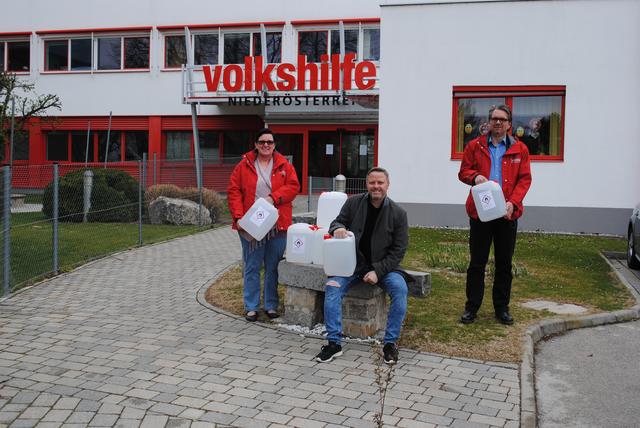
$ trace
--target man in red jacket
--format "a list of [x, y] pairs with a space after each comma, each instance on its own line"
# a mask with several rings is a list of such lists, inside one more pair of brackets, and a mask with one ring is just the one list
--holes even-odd
[[462, 162], [458, 176], [461, 181], [472, 186], [491, 180], [500, 184], [505, 197], [507, 212], [504, 217], [488, 222], [480, 222], [470, 191], [466, 204], [466, 209], [470, 219], [470, 254], [471, 258], [467, 272], [465, 309], [460, 321], [465, 324], [474, 323], [483, 298], [485, 270], [492, 241], [494, 245], [495, 266], [494, 283], [492, 291], [493, 304], [496, 318], [502, 324], [511, 325], [515, 321], [509, 312], [509, 307], [512, 279], [512, 258], [515, 248], [517, 228], [517, 219], [522, 215], [524, 210], [522, 202], [531, 184], [531, 174], [528, 147], [507, 133], [511, 126], [512, 115], [510, 107], [506, 105], [490, 108], [489, 115], [490, 133], [469, 142], [465, 149]]

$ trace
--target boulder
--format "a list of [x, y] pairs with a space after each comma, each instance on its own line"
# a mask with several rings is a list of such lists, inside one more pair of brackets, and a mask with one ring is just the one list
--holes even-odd
[[198, 225], [199, 210], [201, 209], [202, 225], [207, 225], [211, 224], [211, 219], [209, 210], [204, 206], [200, 206], [196, 203], [188, 200], [164, 197], [160, 196], [152, 201], [149, 205], [149, 216], [151, 224], [164, 224], [187, 225]]

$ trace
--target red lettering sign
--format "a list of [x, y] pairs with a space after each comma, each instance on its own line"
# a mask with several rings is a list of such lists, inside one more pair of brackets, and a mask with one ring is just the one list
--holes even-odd
[[[297, 64], [286, 63], [276, 64], [265, 64], [262, 56], [244, 58], [244, 71], [239, 64], [219, 65], [203, 65], [203, 71], [206, 87], [209, 92], [218, 92], [221, 82], [224, 90], [229, 92], [248, 91], [275, 91], [340, 90], [340, 76], [342, 72], [342, 90], [351, 90], [354, 82], [356, 88], [360, 90], [374, 89], [377, 71], [374, 63], [370, 61], [355, 62], [356, 54], [350, 53], [344, 55], [344, 60], [340, 62], [340, 55], [322, 55], [320, 64], [307, 62], [306, 56], [300, 54], [297, 59]], [[277, 81], [273, 80], [274, 70]]]

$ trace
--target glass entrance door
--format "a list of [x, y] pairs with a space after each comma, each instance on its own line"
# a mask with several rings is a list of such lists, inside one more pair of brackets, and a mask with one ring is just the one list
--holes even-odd
[[375, 138], [373, 130], [368, 130], [364, 131], [346, 131], [342, 133], [341, 158], [341, 173], [348, 178], [365, 178], [367, 173], [374, 165], [375, 143]]

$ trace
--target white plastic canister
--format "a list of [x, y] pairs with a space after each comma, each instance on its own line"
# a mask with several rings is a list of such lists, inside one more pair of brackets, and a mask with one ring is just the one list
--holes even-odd
[[472, 195], [479, 218], [483, 222], [490, 221], [502, 217], [506, 214], [506, 204], [503, 192], [499, 184], [493, 181], [488, 181], [472, 187]]
[[323, 228], [329, 228], [331, 223], [338, 215], [341, 209], [348, 197], [344, 192], [324, 192], [319, 196], [317, 215], [317, 226]]
[[278, 217], [278, 213], [277, 209], [263, 198], [258, 198], [247, 212], [238, 222], [241, 227], [255, 239], [259, 241], [263, 239], [266, 234], [273, 228], [277, 221]]
[[348, 237], [343, 239], [333, 238], [325, 239], [323, 245], [324, 271], [327, 276], [339, 276], [348, 277], [353, 275], [357, 263], [355, 241], [355, 237], [350, 231]]
[[287, 231], [286, 256], [286, 261], [293, 263], [311, 263], [313, 251], [315, 227], [305, 223], [295, 223], [290, 226]]
[[318, 265], [322, 265], [324, 257], [323, 256], [324, 239], [324, 235], [328, 233], [329, 228], [319, 228], [315, 227], [318, 229], [314, 231], [312, 241], [313, 242], [312, 249], [312, 263]]

